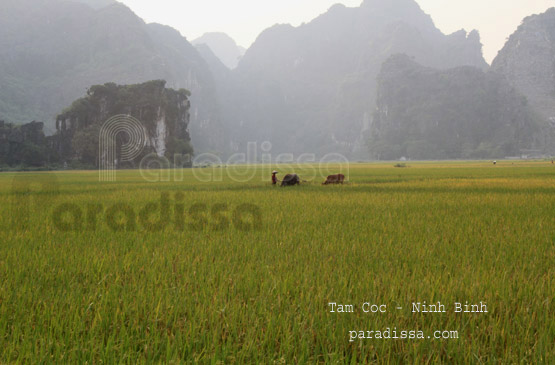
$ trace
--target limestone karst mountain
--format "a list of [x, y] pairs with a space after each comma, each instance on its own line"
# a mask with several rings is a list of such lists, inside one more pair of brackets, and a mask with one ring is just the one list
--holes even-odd
[[422, 66], [406, 55], [394, 55], [385, 62], [378, 78], [378, 88], [377, 109], [373, 116], [372, 133], [370, 148], [375, 159], [392, 160], [404, 157], [412, 160], [436, 159], [440, 156], [445, 159], [463, 158], [468, 159], [502, 158], [506, 156], [519, 156], [522, 149], [530, 148], [536, 144], [535, 139], [539, 131], [538, 119], [532, 109], [527, 103], [525, 97], [517, 91], [501, 76], [492, 72], [485, 72], [474, 67], [466, 66], [442, 70]]
[[525, 95], [531, 105], [541, 116], [543, 123], [544, 131], [543, 135], [544, 143], [551, 154], [555, 154], [555, 8], [551, 8], [545, 13], [526, 17], [517, 30], [512, 34], [504, 47], [493, 61], [492, 66], [493, 71], [504, 76], [511, 84]]
[[160, 79], [167, 80], [168, 87], [179, 89], [184, 88], [192, 91], [191, 130], [195, 144], [199, 150], [207, 149], [211, 146], [225, 147], [219, 111], [215, 100], [216, 87], [207, 64], [192, 45], [174, 29], [157, 24], [147, 24], [122, 3], [109, 2], [95, 8], [79, 1], [41, 0], [12, 0], [0, 3], [0, 118], [8, 122], [22, 123], [33, 120], [43, 121], [48, 131], [53, 134], [55, 117], [76, 99], [82, 96], [91, 85], [108, 83], [131, 84]]
[[[191, 104], [189, 130], [196, 153], [210, 152], [225, 157], [234, 152], [245, 152], [249, 142], [271, 142], [271, 156], [289, 152], [295, 156], [313, 152], [318, 158], [328, 153], [340, 153], [351, 159], [366, 159], [386, 156], [413, 155], [417, 158], [467, 158], [518, 154], [519, 148], [555, 153], [555, 55], [554, 38], [555, 10], [526, 18], [490, 67], [483, 59], [479, 32], [461, 30], [449, 35], [443, 34], [414, 0], [365, 0], [360, 7], [332, 6], [327, 12], [302, 26], [276, 25], [265, 30], [244, 55], [232, 39], [224, 34], [210, 33], [191, 43], [175, 29], [158, 24], [147, 24], [123, 4], [111, 0], [6, 0], [0, 4], [0, 120], [19, 124], [31, 121], [44, 122], [48, 135], [55, 132], [55, 117], [93, 85], [110, 83], [125, 85], [165, 79], [169, 88], [191, 90]], [[416, 122], [430, 137], [411, 133], [391, 133], [389, 126], [396, 123], [411, 129]], [[391, 61], [390, 56], [404, 54], [406, 63]], [[438, 137], [457, 147], [447, 152]], [[460, 128], [474, 131], [460, 138]], [[384, 104], [395, 113], [386, 116]], [[427, 99], [421, 94], [433, 86]], [[427, 143], [426, 148], [419, 148], [417, 143]]]
[[241, 81], [232, 97], [234, 101], [228, 105], [242, 105], [239, 110], [223, 110], [240, 150], [249, 142], [271, 141], [275, 153], [286, 152], [297, 154], [308, 152], [320, 155], [330, 152], [339, 152], [351, 157], [367, 157], [366, 144], [367, 133], [376, 104], [376, 78], [384, 61], [394, 53], [404, 53], [414, 57], [421, 64], [442, 69], [465, 65], [484, 69], [488, 67], [482, 56], [479, 33], [462, 31], [446, 36], [437, 29], [429, 16], [423, 12], [414, 0], [366, 0], [358, 9], [336, 5], [314, 20], [301, 26], [277, 25], [264, 31], [245, 55], [234, 72]]
[[207, 45], [226, 67], [233, 69], [237, 66], [240, 60], [246, 51], [243, 47], [237, 45], [235, 41], [231, 37], [224, 33], [216, 32], [207, 33], [191, 42], [195, 46], [203, 44]]
[[[121, 115], [128, 115], [140, 122], [144, 129], [146, 136], [145, 145], [140, 156], [134, 161], [129, 161], [129, 166], [137, 167], [142, 158], [149, 155], [154, 155], [164, 158], [173, 163], [176, 156], [192, 156], [193, 152], [190, 135], [188, 129], [190, 121], [190, 92], [184, 89], [176, 90], [166, 88], [165, 80], [154, 80], [142, 84], [128, 85], [123, 86], [112, 83], [90, 87], [85, 96], [77, 100], [56, 118], [56, 133], [53, 137], [56, 152], [61, 161], [67, 161], [76, 160], [89, 166], [99, 166], [99, 160], [105, 151], [99, 151], [99, 144], [98, 137], [105, 122], [114, 116]], [[117, 142], [121, 145], [128, 136], [117, 136]], [[188, 158], [189, 165], [192, 159]]]

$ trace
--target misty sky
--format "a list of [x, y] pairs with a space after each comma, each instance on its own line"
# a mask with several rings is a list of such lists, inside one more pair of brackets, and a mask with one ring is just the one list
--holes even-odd
[[[177, 29], [190, 40], [200, 37], [205, 32], [218, 31], [227, 33], [241, 45], [247, 48], [263, 30], [277, 23], [289, 23], [296, 26], [309, 21], [325, 11], [333, 4], [340, 3], [353, 7], [361, 5], [362, 0], [190, 0], [120, 0], [131, 8], [147, 22], [156, 22], [172, 26]], [[525, 16], [542, 12], [555, 5], [555, 0], [417, 0], [424, 11], [431, 15], [438, 28], [448, 34], [463, 28], [467, 30], [478, 29], [482, 37], [485, 59], [490, 62], [505, 43], [506, 38], [512, 34]]]

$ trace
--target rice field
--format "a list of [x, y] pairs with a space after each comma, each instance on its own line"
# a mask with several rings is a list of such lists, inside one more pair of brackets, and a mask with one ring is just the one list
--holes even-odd
[[[408, 167], [396, 168], [393, 163], [350, 165], [344, 186], [322, 186], [320, 177], [313, 179], [310, 165], [296, 172], [308, 181], [296, 187], [279, 188], [270, 184], [271, 169], [286, 173], [283, 166], [249, 166], [229, 173], [230, 167], [157, 172], [119, 171], [117, 182], [99, 182], [98, 172], [0, 173], [0, 363], [300, 363], [555, 363], [555, 167], [550, 161], [524, 162], [501, 161], [495, 166], [490, 162], [406, 163]], [[487, 313], [455, 313], [455, 303], [487, 304]], [[446, 313], [413, 312], [413, 303], [445, 304]], [[436, 332], [448, 334], [454, 338], [435, 338]], [[338, 313], [338, 304], [345, 305], [346, 313]]]

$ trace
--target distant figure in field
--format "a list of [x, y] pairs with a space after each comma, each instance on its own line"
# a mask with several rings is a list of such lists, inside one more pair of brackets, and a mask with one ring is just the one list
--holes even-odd
[[298, 175], [296, 174], [287, 174], [283, 179], [281, 184], [282, 188], [284, 186], [289, 186], [300, 185], [300, 179]]
[[342, 174], [335, 174], [337, 175], [332, 175], [328, 176], [326, 180], [322, 185], [335, 184], [343, 184], [345, 179], [345, 176]]
[[497, 161], [493, 161], [493, 164], [496, 165], [497, 163]]
[[277, 177], [278, 171], [273, 171], [272, 174], [272, 185], [277, 185], [278, 181]]

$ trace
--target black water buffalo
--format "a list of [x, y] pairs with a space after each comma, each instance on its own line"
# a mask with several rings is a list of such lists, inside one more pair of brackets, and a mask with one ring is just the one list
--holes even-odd
[[285, 175], [281, 183], [281, 186], [290, 186], [299, 185], [300, 183], [300, 179], [298, 175], [296, 174], [289, 174]]
[[326, 180], [323, 184], [323, 185], [334, 184], [343, 184], [345, 179], [345, 176], [342, 174], [335, 174], [337, 175], [332, 175], [328, 176]]

